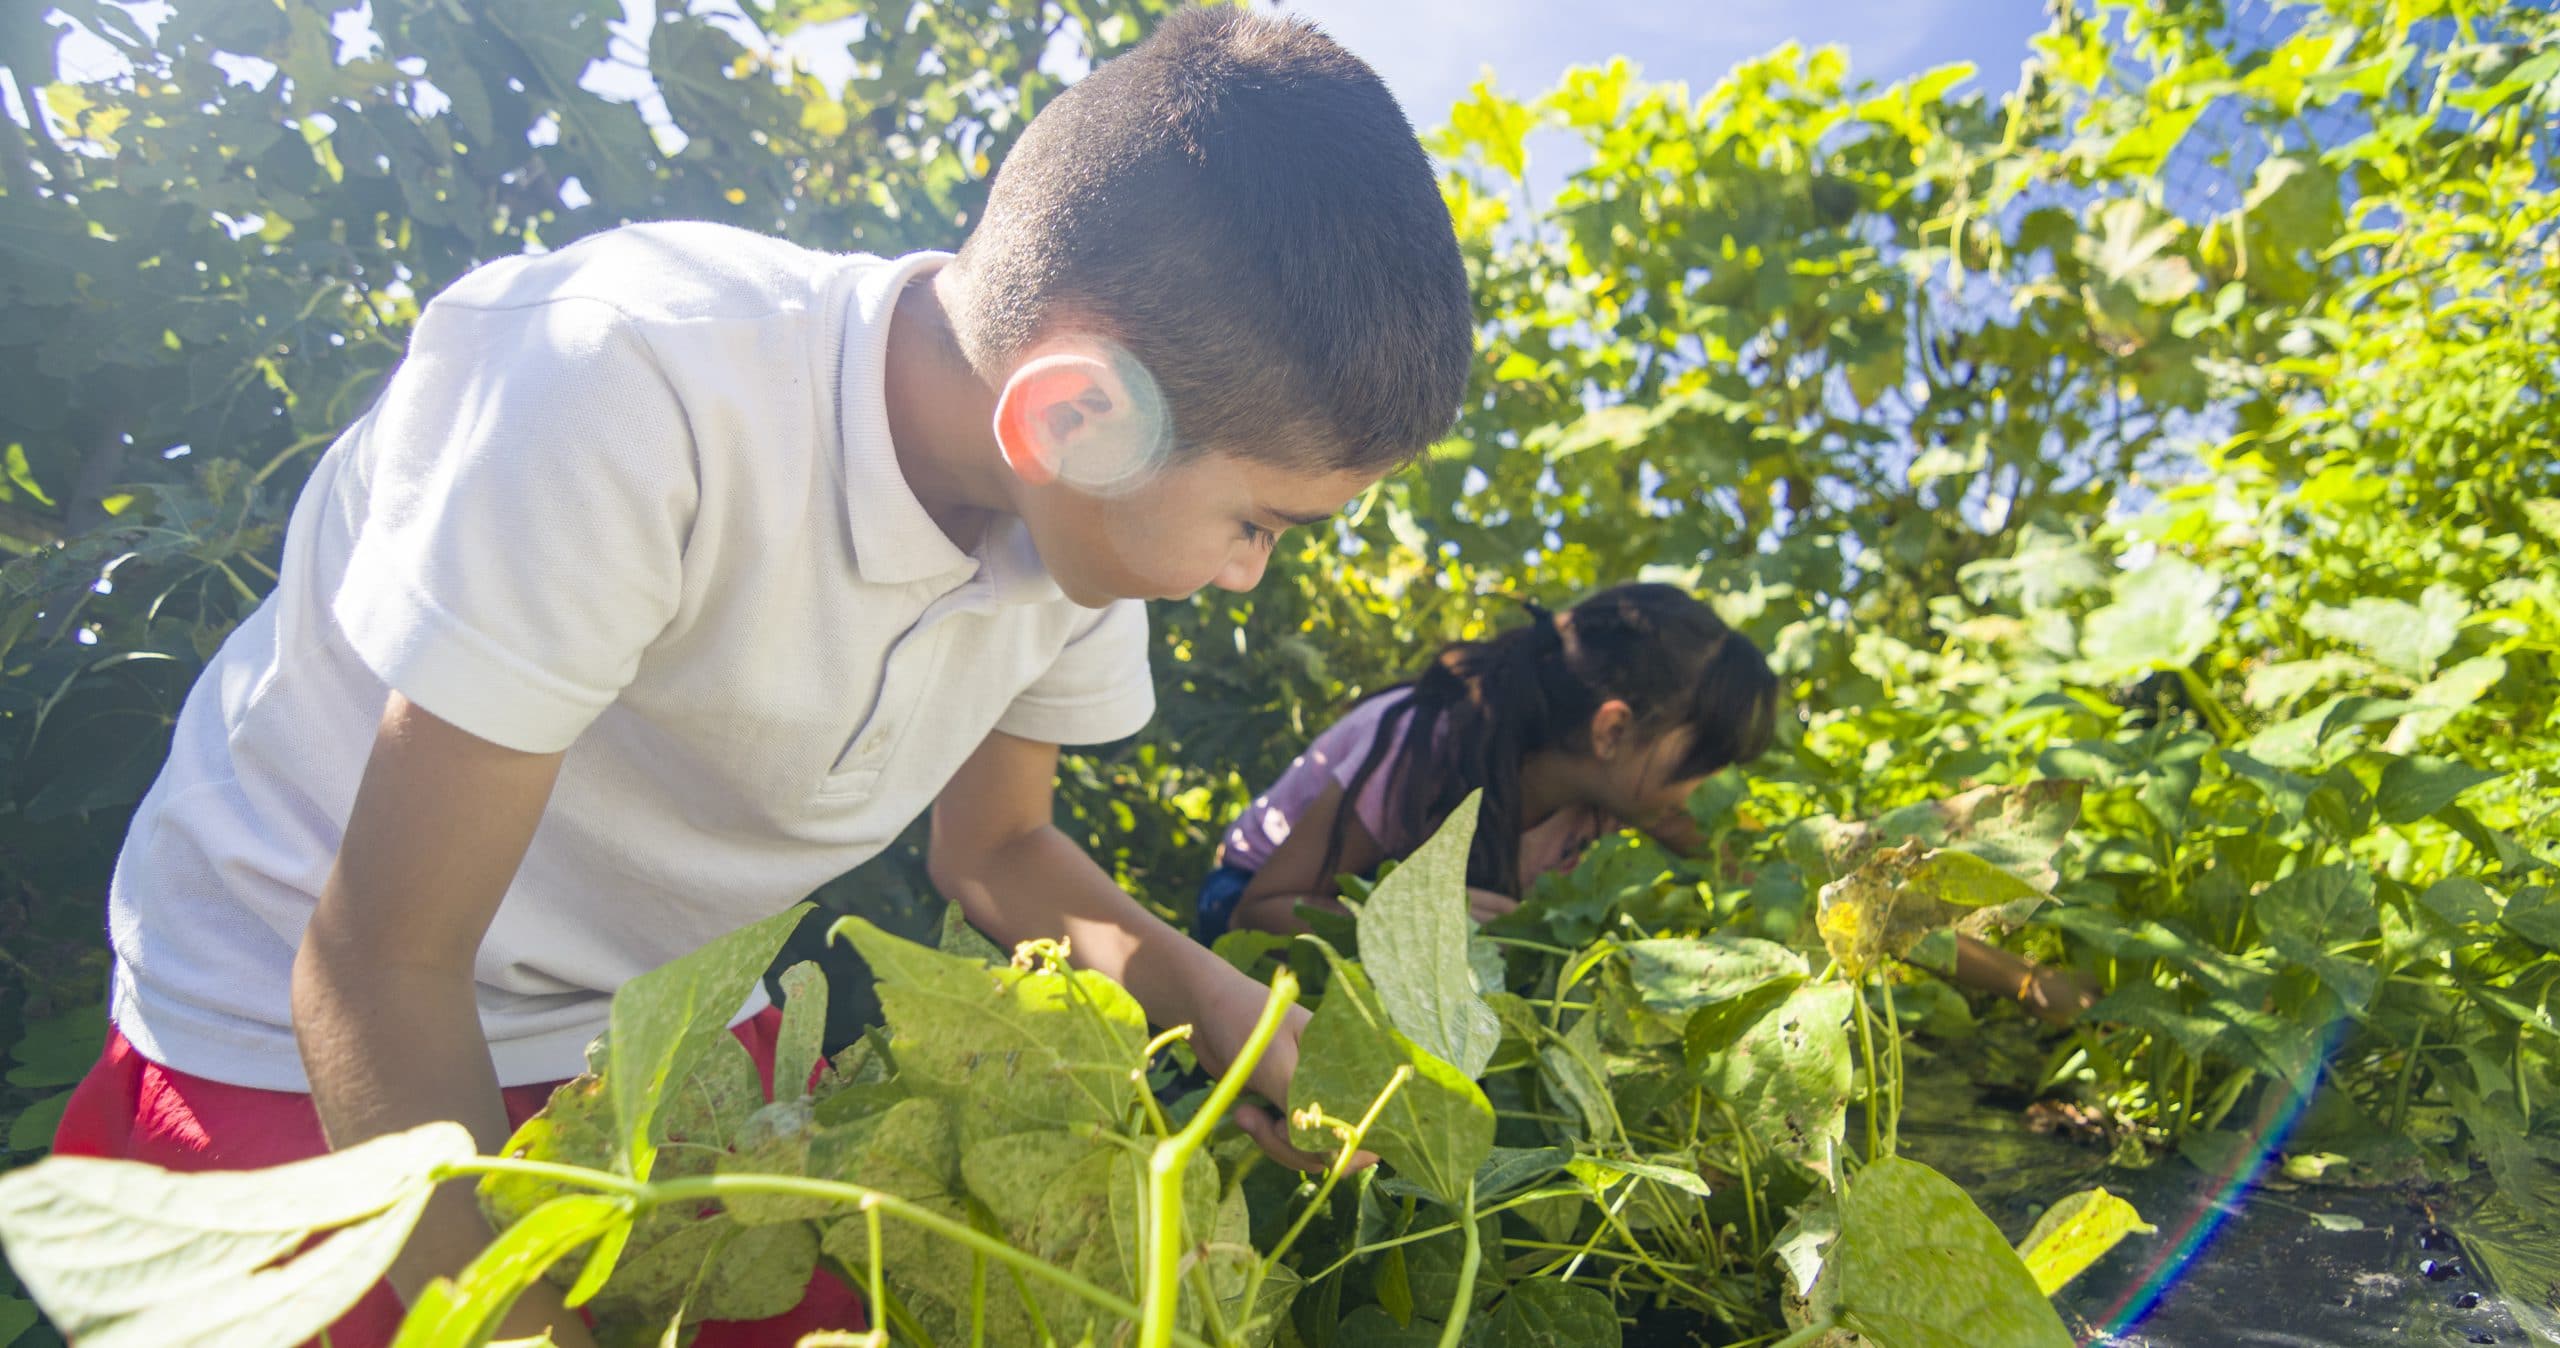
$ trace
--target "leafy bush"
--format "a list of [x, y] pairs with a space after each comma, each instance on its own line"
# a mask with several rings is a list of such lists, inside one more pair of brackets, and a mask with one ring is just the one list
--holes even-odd
[[[1766, 1328], [1783, 1305], [1893, 1341], [1898, 1257], [1856, 1255], [1860, 1214], [1890, 1205], [2015, 1279], [1939, 1189], [1893, 1158], [1898, 1062], [1972, 1026], [1975, 1074], [2089, 1110], [2131, 1163], [2174, 1152], [2229, 1168], [2267, 1141], [2338, 1159], [2330, 1178], [2489, 1177], [2479, 1229], [2550, 1230], [2560, 915], [2550, 863], [2560, 625], [2560, 461], [2553, 429], [2560, 30], [2543, 10], [2455, 1], [2238, 6], [2088, 0], [2038, 38], [2016, 93], [1986, 101], [1953, 69], [1873, 88], [1832, 51], [1780, 50], [1698, 93], [1608, 65], [1526, 103], [1480, 88], [1434, 133], [1479, 300], [1486, 360], [1456, 433], [1329, 537], [1292, 546], [1259, 592], [1157, 608], [1163, 715], [1137, 742], [1066, 764], [1063, 819], [1136, 892], [1180, 912], [1223, 820], [1352, 698], [1402, 675], [1416, 651], [1639, 572], [1694, 584], [1772, 652], [1795, 702], [1777, 754], [1697, 802], [1718, 849], [1703, 863], [1616, 841], [1481, 938], [1460, 970], [1379, 958], [1359, 923], [1447, 921], [1401, 900], [1276, 955], [1315, 997], [1330, 1041], [1322, 1114], [1352, 1124], [1410, 1067], [1373, 1126], [1390, 1172], [1318, 1202], [1226, 1141], [1196, 1242], [1242, 1193], [1256, 1268], [1293, 1270], [1287, 1330], [1308, 1344], [1472, 1332], [1491, 1344], [1598, 1333], [1591, 1298]], [[1092, 53], [1135, 40], [1160, 4], [923, 6], [898, 25], [867, 5], [750, 6], [746, 20], [660, 16], [645, 51], [675, 131], [578, 85], [589, 60], [633, 63], [591, 0], [511, 6], [504, 27], [448, 5], [374, 3], [378, 48], [341, 62], [315, 10], [193, 3], [147, 35], [113, 5], [63, 7], [126, 48], [136, 73], [95, 85], [54, 81], [39, 15], [0, 18], [0, 62], [51, 115], [43, 136], [0, 129], [0, 531], [20, 554], [0, 572], [0, 936], [18, 1156], [96, 1043], [97, 905], [114, 848], [196, 667], [267, 583], [290, 486], [396, 357], [417, 302], [476, 261], [649, 215], [723, 218], [831, 247], [908, 248], [954, 238], [1012, 130], [1047, 90], [1051, 29]], [[1941, 924], [1963, 918], [2089, 980], [2103, 1000], [2069, 1032], [2041, 1033], [1911, 971], [1944, 963]], [[1930, 830], [2077, 781], [2077, 823], [2034, 868]], [[936, 912], [912, 858], [895, 853], [822, 897], [920, 937]], [[774, 62], [760, 39], [846, 14], [859, 74], [840, 92]], [[924, 1115], [937, 1097], [892, 1075], [898, 980], [878, 994], [891, 1026], [828, 1089]], [[1090, 1140], [1136, 1154], [1186, 1126], [1133, 1085]], [[1547, 127], [1590, 155], [1551, 201], [1530, 199], [1524, 148]], [[871, 1018], [867, 975], [835, 980], [833, 1047]], [[1146, 1289], [1142, 1261], [1072, 1275], [1119, 1298]], [[1048, 1236], [989, 1215], [978, 1233], [1038, 1254]], [[958, 1314], [948, 1286], [913, 1285], [911, 1319]], [[1182, 1302], [1205, 1333], [1230, 1304], [1216, 1285]], [[967, 1154], [926, 1192], [968, 1206]], [[225, 52], [265, 58], [276, 76], [237, 83]], [[992, 1315], [1025, 1306], [989, 1258]], [[0, 1340], [32, 1313], [0, 1301]]]

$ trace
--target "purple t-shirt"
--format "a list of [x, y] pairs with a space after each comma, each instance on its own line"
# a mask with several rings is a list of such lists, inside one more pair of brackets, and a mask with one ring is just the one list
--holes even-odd
[[[1397, 689], [1370, 699], [1320, 734], [1262, 795], [1257, 796], [1225, 834], [1220, 855], [1223, 865], [1258, 872], [1292, 832], [1293, 822], [1330, 786], [1348, 787], [1375, 742], [1386, 714], [1409, 699], [1409, 690]], [[1585, 808], [1563, 810], [1523, 835], [1522, 884], [1546, 872], [1571, 866], [1591, 841], [1617, 829], [1618, 823]], [[1372, 773], [1354, 804], [1356, 816], [1392, 857], [1404, 856], [1425, 839], [1390, 836], [1388, 794], [1397, 764], [1392, 756]], [[1396, 728], [1401, 735], [1408, 727], [1400, 722]]]

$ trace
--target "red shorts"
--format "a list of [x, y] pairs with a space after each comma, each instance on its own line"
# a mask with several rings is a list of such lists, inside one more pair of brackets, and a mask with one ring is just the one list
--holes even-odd
[[[111, 1026], [104, 1052], [75, 1089], [53, 1141], [55, 1154], [141, 1161], [179, 1172], [265, 1168], [322, 1154], [328, 1148], [309, 1095], [217, 1083], [150, 1062]], [[865, 1328], [859, 1299], [849, 1286], [822, 1267], [814, 1276], [800, 1305], [779, 1318], [753, 1322], [710, 1322], [703, 1326], [694, 1348], [788, 1348], [804, 1334], [820, 1330]], [[404, 1309], [388, 1283], [379, 1283], [329, 1331], [334, 1348], [382, 1348], [394, 1339]], [[770, 1095], [780, 1012], [770, 1008], [733, 1030], [749, 1050]], [[519, 1125], [543, 1106], [558, 1083], [507, 1087], [502, 1093], [510, 1125]]]

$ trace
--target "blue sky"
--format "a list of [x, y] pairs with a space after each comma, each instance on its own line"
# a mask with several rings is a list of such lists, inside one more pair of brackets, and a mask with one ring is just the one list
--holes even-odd
[[1568, 67], [1627, 54], [1652, 80], [1686, 79], [1700, 93], [1736, 63], [1793, 39], [1807, 46], [1835, 43], [1847, 48], [1855, 75], [1884, 81], [1960, 59], [1977, 65], [1982, 90], [2000, 93], [2014, 87], [2030, 36], [2046, 26], [2042, 0], [1595, 0], [1284, 0], [1278, 10], [1311, 18], [1381, 72], [1419, 128], [1435, 125], [1488, 67], [1501, 90], [1518, 97], [1546, 89]]

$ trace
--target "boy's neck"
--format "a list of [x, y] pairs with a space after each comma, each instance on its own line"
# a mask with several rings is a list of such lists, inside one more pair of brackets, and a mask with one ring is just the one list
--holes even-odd
[[951, 327], [948, 305], [954, 284], [947, 266], [909, 283], [896, 302], [886, 340], [884, 395], [888, 423], [901, 473], [929, 516], [958, 547], [973, 548], [991, 515], [1013, 513], [1010, 473], [1000, 457], [991, 427], [997, 395], [967, 363]]

